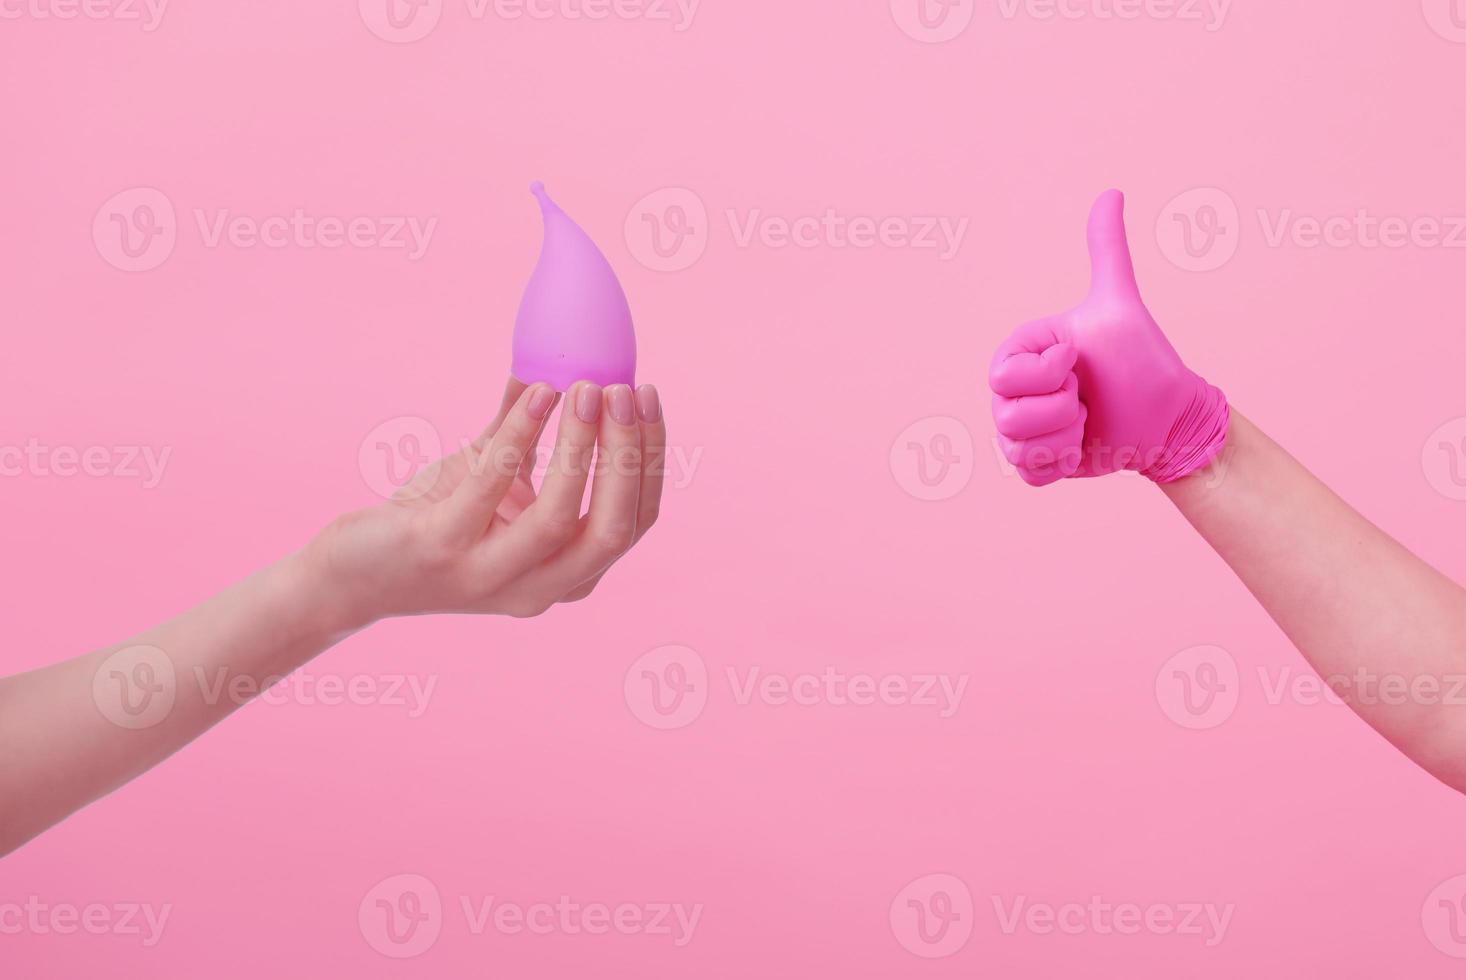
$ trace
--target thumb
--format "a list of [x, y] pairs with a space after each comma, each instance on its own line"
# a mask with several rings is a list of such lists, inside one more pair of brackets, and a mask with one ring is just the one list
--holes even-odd
[[1107, 293], [1139, 298], [1124, 222], [1124, 196], [1119, 190], [1106, 190], [1095, 202], [1089, 217], [1087, 234], [1092, 270], [1091, 295]]

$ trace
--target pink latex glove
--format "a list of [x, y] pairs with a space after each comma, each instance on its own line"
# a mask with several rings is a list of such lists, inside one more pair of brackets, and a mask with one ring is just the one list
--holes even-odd
[[1040, 487], [1068, 477], [1092, 477], [1132, 469], [1161, 484], [1177, 481], [1205, 465], [1223, 448], [1230, 411], [1223, 393], [1186, 367], [1143, 304], [1135, 278], [1124, 226], [1124, 197], [1118, 190], [1109, 190], [1094, 203], [1087, 229], [1093, 277], [1089, 296], [1073, 310], [1025, 324], [998, 348], [990, 369], [994, 416], [1003, 453], [1027, 483]]

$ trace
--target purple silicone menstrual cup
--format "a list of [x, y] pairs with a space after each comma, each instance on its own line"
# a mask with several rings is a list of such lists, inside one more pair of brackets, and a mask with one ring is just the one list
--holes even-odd
[[544, 239], [539, 261], [523, 293], [515, 324], [511, 371], [523, 383], [547, 382], [563, 393], [574, 381], [587, 380], [604, 386], [619, 383], [634, 385], [636, 349], [632, 319], [626, 296], [608, 260], [584, 231], [548, 196], [542, 183], [536, 181], [531, 188], [540, 202], [544, 224]]

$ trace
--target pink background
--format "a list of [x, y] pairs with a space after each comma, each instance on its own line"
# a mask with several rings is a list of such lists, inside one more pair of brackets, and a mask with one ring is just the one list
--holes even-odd
[[[0, 932], [0, 974], [17, 977], [622, 976], [1460, 976], [1461, 963], [1436, 948], [1427, 895], [1466, 870], [1466, 801], [1415, 769], [1342, 707], [1269, 701], [1257, 672], [1303, 671], [1302, 661], [1230, 574], [1149, 485], [1125, 478], [1032, 491], [996, 461], [984, 379], [990, 351], [1016, 322], [1069, 305], [1085, 289], [1084, 213], [1104, 186], [1126, 188], [1136, 263], [1149, 304], [1193, 366], [1379, 524], [1452, 575], [1466, 576], [1466, 496], [1432, 432], [1465, 434], [1466, 250], [1269, 245], [1257, 215], [1466, 215], [1466, 45], [1454, 43], [1446, 3], [1235, 3], [1218, 29], [1176, 17], [1041, 19], [1042, 5], [957, 4], [946, 43], [923, 43], [906, 4], [703, 0], [691, 25], [628, 17], [516, 19], [445, 0], [436, 27], [411, 44], [378, 38], [354, 2], [174, 3], [159, 24], [36, 16], [65, 0], [30, 0], [0, 21], [5, 322], [0, 446], [170, 448], [163, 481], [23, 472], [4, 476], [5, 672], [27, 669], [134, 634], [298, 545], [339, 511], [375, 500], [357, 450], [379, 422], [418, 416], [453, 446], [493, 414], [507, 363], [510, 324], [540, 236], [528, 182], [538, 177], [599, 241], [622, 276], [639, 324], [642, 378], [661, 387], [677, 447], [699, 463], [667, 496], [663, 522], [587, 603], [524, 622], [453, 618], [385, 623], [310, 664], [310, 675], [437, 678], [420, 718], [388, 704], [256, 703], [168, 763], [28, 845], [0, 867], [0, 903], [171, 905], [161, 942], [123, 933]], [[552, 901], [704, 905], [691, 943], [646, 935], [473, 934], [459, 900]], [[207, 246], [193, 214], [290, 215], [437, 218], [429, 251]], [[1003, 932], [998, 901], [1235, 905], [1222, 942], [1195, 935]], [[739, 703], [727, 677], [764, 673], [969, 676], [953, 716], [931, 706]], [[955, 258], [917, 247], [739, 244], [749, 212], [791, 220], [826, 213], [873, 218], [939, 216], [969, 223]], [[444, 903], [438, 939], [410, 959], [379, 955], [357, 913], [377, 883], [403, 873], [426, 876]], [[176, 208], [176, 246], [155, 269], [124, 273], [92, 221], [111, 196], [154, 187]], [[1197, 645], [1219, 645], [1239, 668], [1236, 711], [1198, 731], [1178, 725], [1162, 665]], [[643, 723], [634, 662], [667, 644], [689, 647], [708, 671], [701, 714], [668, 731]], [[940, 959], [902, 924], [904, 887], [933, 873], [961, 879], [972, 901], [947, 888], [971, 937]], [[1239, 248], [1219, 269], [1185, 272], [1169, 202], [1198, 186]], [[638, 233], [681, 204], [693, 233], [665, 272]]]

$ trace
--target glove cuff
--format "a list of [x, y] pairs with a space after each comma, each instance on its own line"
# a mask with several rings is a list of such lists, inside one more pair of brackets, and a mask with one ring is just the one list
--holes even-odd
[[1195, 394], [1191, 402], [1176, 420], [1165, 442], [1165, 450], [1154, 464], [1141, 472], [1157, 484], [1171, 483], [1190, 475], [1210, 463], [1224, 447], [1230, 418], [1229, 405], [1222, 391], [1198, 376]]

